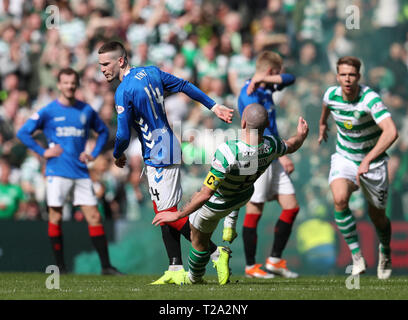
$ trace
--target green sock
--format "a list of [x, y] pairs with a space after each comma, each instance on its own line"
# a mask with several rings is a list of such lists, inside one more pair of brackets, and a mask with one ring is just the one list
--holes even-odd
[[360, 248], [358, 240], [358, 236], [356, 228], [356, 224], [354, 216], [349, 208], [342, 211], [335, 211], [335, 221], [339, 230], [342, 234], [352, 254], [360, 253]]
[[392, 231], [391, 233], [391, 223], [388, 217], [387, 219], [386, 217], [387, 221], [385, 228], [381, 230], [377, 227], [376, 230], [381, 246], [380, 244], [380, 249], [382, 253], [386, 255], [390, 255], [391, 251], [390, 244]]
[[201, 252], [196, 250], [192, 247], [190, 249], [188, 262], [190, 275], [192, 276], [193, 280], [198, 280], [202, 278], [205, 273], [207, 263], [209, 262], [210, 257], [210, 253], [209, 251], [205, 251]]

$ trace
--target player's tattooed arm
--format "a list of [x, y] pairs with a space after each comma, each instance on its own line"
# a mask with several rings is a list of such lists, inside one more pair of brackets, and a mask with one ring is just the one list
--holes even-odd
[[190, 200], [184, 207], [181, 211], [174, 212], [166, 211], [161, 212], [156, 215], [151, 223], [157, 226], [162, 223], [166, 223], [176, 221], [184, 217], [189, 215], [197, 210], [203, 206], [211, 197], [215, 191], [204, 185], [203, 186], [200, 191], [195, 193]]

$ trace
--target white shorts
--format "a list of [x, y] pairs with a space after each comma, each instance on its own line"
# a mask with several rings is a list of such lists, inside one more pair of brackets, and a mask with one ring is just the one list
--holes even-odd
[[282, 195], [295, 194], [295, 190], [291, 180], [288, 174], [284, 171], [283, 167], [278, 160], [274, 160], [262, 175], [258, 178], [254, 184], [255, 189], [250, 201], [254, 203], [263, 203], [274, 200], [277, 195]]
[[217, 227], [219, 221], [230, 214], [232, 211], [237, 210], [242, 206], [244, 206], [247, 202], [247, 200], [237, 205], [232, 208], [225, 211], [217, 211], [217, 212], [210, 210], [207, 206], [203, 206], [189, 216], [189, 222], [198, 230], [204, 233], [212, 233]]
[[182, 197], [182, 190], [180, 180], [180, 165], [173, 165], [169, 166], [163, 167], [158, 168], [150, 166], [146, 166], [146, 173], [148, 181], [149, 192], [151, 196], [151, 200], [155, 202], [157, 207], [157, 210], [160, 211], [168, 209], [178, 205]]
[[94, 192], [92, 180], [88, 178], [78, 179], [71, 179], [63, 177], [57, 176], [47, 176], [47, 205], [51, 207], [62, 207], [67, 200], [68, 196], [72, 193], [74, 206], [93, 206], [97, 205], [97, 200]]
[[[361, 189], [368, 202], [378, 209], [385, 209], [387, 201], [388, 191], [388, 178], [387, 161], [383, 161], [382, 163], [372, 168], [365, 174], [360, 176], [360, 181]], [[329, 176], [329, 186], [335, 179], [342, 178], [352, 181], [356, 186], [357, 184], [356, 178], [359, 166], [352, 161], [345, 158], [341, 155], [336, 153], [331, 156], [331, 164]]]

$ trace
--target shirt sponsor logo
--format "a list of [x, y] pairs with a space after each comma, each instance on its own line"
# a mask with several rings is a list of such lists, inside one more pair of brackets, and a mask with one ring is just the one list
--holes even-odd
[[65, 121], [66, 119], [66, 117], [64, 116], [60, 116], [62, 117], [54, 117], [54, 121], [57, 122]]
[[85, 130], [83, 129], [79, 129], [75, 127], [71, 126], [66, 126], [68, 127], [56, 127], [56, 136], [59, 137], [84, 137], [85, 135]]

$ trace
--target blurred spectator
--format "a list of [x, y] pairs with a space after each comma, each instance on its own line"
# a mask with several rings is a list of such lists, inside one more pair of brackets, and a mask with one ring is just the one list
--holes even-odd
[[255, 70], [255, 61], [252, 48], [252, 44], [250, 40], [243, 40], [242, 47], [240, 53], [235, 55], [231, 57], [228, 68], [228, 83], [231, 90], [234, 95], [238, 97], [239, 93], [245, 82], [247, 80], [254, 74]]
[[26, 205], [24, 193], [20, 185], [11, 183], [9, 180], [11, 172], [11, 168], [9, 162], [4, 158], [0, 158], [0, 219], [19, 219], [20, 216], [23, 215], [26, 209]]

